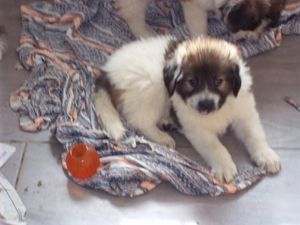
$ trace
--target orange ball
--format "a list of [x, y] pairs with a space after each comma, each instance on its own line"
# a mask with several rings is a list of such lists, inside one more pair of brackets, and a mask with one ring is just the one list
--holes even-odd
[[72, 176], [79, 179], [86, 179], [96, 174], [97, 170], [101, 165], [100, 164], [100, 160], [99, 155], [95, 148], [91, 146], [84, 144], [75, 144], [69, 151], [67, 155], [66, 160], [67, 167]]

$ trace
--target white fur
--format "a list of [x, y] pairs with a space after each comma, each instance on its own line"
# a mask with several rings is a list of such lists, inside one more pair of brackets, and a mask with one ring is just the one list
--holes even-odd
[[102, 120], [101, 121], [103, 128], [108, 132], [110, 136], [117, 140], [121, 139], [123, 135], [126, 130], [123, 126], [121, 119], [120, 119], [118, 111], [113, 106], [111, 99], [107, 92], [103, 89], [98, 90], [100, 91], [95, 92], [93, 98], [98, 100], [96, 101], [95, 102], [95, 110], [97, 114], [97, 117]]
[[[218, 8], [224, 4], [227, 0], [182, 0], [181, 2], [185, 18], [185, 21], [193, 37], [196, 37], [202, 34], [203, 35], [207, 34], [207, 10], [214, 10]], [[147, 37], [155, 35], [154, 31], [146, 24], [144, 17], [145, 10], [149, 1], [150, 0], [115, 0], [115, 6], [118, 10], [118, 14], [125, 19], [131, 30], [136, 37]]]
[[[169, 100], [167, 92], [163, 82], [162, 72], [164, 64], [164, 52], [169, 42], [172, 38], [167, 36], [167, 37], [150, 38], [147, 41], [143, 40], [129, 44], [123, 47], [114, 54], [103, 68], [103, 70], [107, 71], [111, 85], [125, 92], [121, 97], [122, 104], [117, 107], [120, 110], [131, 126], [139, 130], [150, 139], [161, 144], [171, 147], [175, 147], [175, 142], [171, 136], [165, 132], [161, 131], [157, 126], [168, 111], [169, 107]], [[118, 140], [118, 137], [123, 136], [120, 133], [112, 137]], [[109, 133], [114, 133], [114, 131], [109, 131]], [[155, 106], [155, 110], [153, 110], [153, 106]]]
[[252, 83], [252, 80], [248, 68], [242, 60], [238, 59], [238, 63], [240, 68], [240, 74], [242, 82], [242, 86], [237, 98], [230, 96], [227, 98], [226, 103], [217, 111], [204, 116], [200, 114], [186, 105], [176, 92], [172, 98], [173, 105], [182, 124], [184, 134], [194, 147], [212, 168], [214, 174], [217, 178], [229, 181], [233, 179], [237, 172], [236, 167], [232, 159], [227, 150], [217, 137], [223, 134], [228, 126], [231, 125], [237, 136], [245, 145], [249, 153], [252, 160], [269, 172], [274, 173], [280, 171], [280, 159], [272, 149], [268, 146], [264, 132], [257, 112], [255, 106], [255, 102], [253, 94], [249, 91]]
[[[223, 106], [218, 110], [207, 115], [202, 115], [187, 104], [182, 99], [176, 92], [170, 98], [163, 80], [163, 70], [165, 63], [164, 54], [169, 42], [173, 37], [166, 36], [137, 41], [123, 47], [114, 53], [104, 67], [111, 85], [115, 88], [123, 91], [121, 98], [121, 104], [118, 105], [118, 110], [126, 119], [129, 124], [134, 128], [141, 131], [146, 137], [158, 143], [171, 147], [175, 147], [175, 142], [169, 134], [159, 129], [158, 126], [166, 117], [172, 104], [182, 126], [183, 133], [211, 167], [213, 172], [217, 178], [229, 181], [233, 179], [237, 172], [236, 166], [227, 150], [219, 140], [218, 136], [224, 133], [230, 124], [238, 136], [245, 145], [252, 159], [260, 166], [264, 168], [269, 172], [274, 173], [280, 171], [280, 159], [272, 149], [268, 146], [264, 132], [257, 112], [255, 108], [255, 101], [253, 95], [250, 91], [252, 81], [249, 70], [236, 51], [230, 52], [230, 57], [239, 65], [242, 84], [238, 96], [229, 95]], [[112, 109], [112, 104], [108, 99], [107, 93], [101, 97], [100, 92], [95, 95], [95, 101], [97, 113], [112, 138], [119, 139], [124, 135], [124, 129], [116, 111]], [[184, 52], [181, 48], [186, 45], [181, 44], [175, 52], [174, 61], [181, 62], [180, 57], [184, 57]]]

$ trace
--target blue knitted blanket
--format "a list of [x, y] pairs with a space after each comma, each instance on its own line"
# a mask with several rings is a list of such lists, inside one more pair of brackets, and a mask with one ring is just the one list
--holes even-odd
[[[181, 154], [176, 151], [146, 140], [131, 130], [128, 130], [126, 139], [122, 144], [118, 144], [108, 138], [107, 133], [102, 129], [96, 117], [92, 96], [93, 84], [93, 78], [101, 75], [101, 67], [111, 53], [122, 45], [135, 39], [127, 25], [115, 12], [111, 0], [58, 0], [53, 3], [43, 2], [37, 2], [21, 7], [22, 19], [22, 31], [18, 50], [20, 61], [25, 69], [30, 71], [30, 75], [20, 88], [11, 95], [10, 103], [13, 110], [18, 112], [20, 116], [20, 125], [23, 130], [32, 132], [49, 128], [58, 140], [67, 150], [76, 143], [86, 143], [96, 147], [100, 154], [102, 166], [92, 178], [83, 181], [73, 178], [66, 169], [64, 153], [62, 163], [68, 177], [78, 184], [90, 188], [103, 190], [111, 194], [119, 196], [137, 196], [153, 189], [162, 181], [170, 182], [179, 192], [190, 195], [197, 195], [208, 194], [212, 196], [229, 193], [235, 193], [250, 186], [259, 180], [266, 173], [256, 167], [249, 171], [241, 172], [232, 183], [226, 184], [215, 179], [210, 173], [208, 169]], [[245, 40], [237, 43], [245, 57], [249, 57], [261, 53], [279, 46], [283, 34], [300, 34], [300, 2], [287, 6], [282, 16], [279, 27], [265, 34], [257, 41]], [[180, 38], [187, 38], [189, 33], [184, 23], [181, 6], [178, 1], [170, 0], [152, 0], [146, 12], [146, 19], [150, 26], [158, 33], [170, 33]], [[209, 35], [231, 41], [231, 36], [222, 22], [212, 14], [209, 14], [208, 22], [209, 26]]]

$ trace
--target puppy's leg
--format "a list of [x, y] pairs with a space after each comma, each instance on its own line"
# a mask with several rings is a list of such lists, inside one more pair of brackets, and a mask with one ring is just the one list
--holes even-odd
[[[167, 146], [171, 148], [175, 148], [175, 142], [173, 138], [167, 133], [160, 130], [157, 126], [162, 116], [163, 111], [163, 107], [160, 101], [157, 101], [156, 107], [157, 108], [153, 109], [153, 104], [149, 103], [148, 99], [146, 98], [137, 99], [137, 102], [131, 101], [130, 102], [130, 98], [127, 98], [128, 101], [123, 102], [123, 112], [125, 112], [125, 116], [129, 124], [134, 128], [140, 131], [144, 135], [151, 140], [157, 143]], [[143, 101], [143, 105], [139, 104]], [[140, 94], [141, 97], [144, 94]]]
[[187, 26], [190, 31], [192, 37], [196, 37], [202, 35], [206, 35], [207, 33], [207, 14], [206, 9], [205, 9], [199, 4], [195, 2], [197, 1], [188, 0], [184, 0], [186, 1], [182, 1], [181, 0], [183, 9], [185, 20], [185, 22]]
[[198, 130], [202, 128], [200, 126], [196, 126], [193, 128], [183, 130], [185, 135], [194, 147], [212, 168], [212, 172], [217, 179], [222, 180], [224, 179], [227, 182], [231, 181], [237, 173], [237, 169], [230, 155], [227, 150], [219, 140], [216, 134]]
[[140, 108], [135, 110], [135, 111], [130, 113], [130, 118], [128, 118], [128, 120], [131, 126], [143, 133], [146, 137], [155, 142], [166, 146], [171, 148], [175, 148], [175, 142], [173, 138], [167, 133], [160, 130], [157, 126], [157, 124], [159, 120], [158, 110], [155, 112], [151, 111], [146, 108], [140, 107]]
[[173, 138], [167, 133], [160, 130], [156, 125], [152, 125], [148, 124], [148, 125], [138, 128], [143, 134], [151, 140], [155, 142], [166, 146], [170, 148], [175, 148], [176, 144]]
[[146, 24], [145, 19], [145, 10], [147, 6], [148, 2], [148, 0], [115, 0], [115, 7], [116, 7], [118, 11], [116, 12], [124, 19], [125, 19], [131, 30], [136, 37], [145, 37], [154, 36], [155, 32]]
[[245, 145], [250, 155], [252, 160], [259, 166], [263, 168], [268, 172], [275, 173], [279, 172], [281, 166], [280, 159], [276, 153], [270, 148], [266, 140], [265, 134], [257, 112], [255, 108], [255, 102], [252, 95], [247, 99], [245, 100], [241, 111], [234, 121], [232, 125], [233, 129], [238, 137]]
[[110, 137], [111, 137], [117, 141], [119, 141], [123, 136], [125, 132], [125, 129], [122, 123], [118, 112], [113, 105], [110, 97], [106, 90], [102, 88], [98, 90], [98, 91], [94, 93], [95, 109], [98, 118], [102, 123], [104, 129], [109, 133]]

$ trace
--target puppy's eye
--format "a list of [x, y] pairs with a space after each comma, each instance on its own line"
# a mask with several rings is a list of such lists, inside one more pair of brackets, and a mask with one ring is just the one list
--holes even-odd
[[196, 88], [198, 85], [198, 80], [194, 78], [190, 79], [188, 81], [189, 85], [193, 88]]
[[223, 78], [215, 78], [214, 80], [214, 84], [217, 88], [218, 87], [223, 83]]

